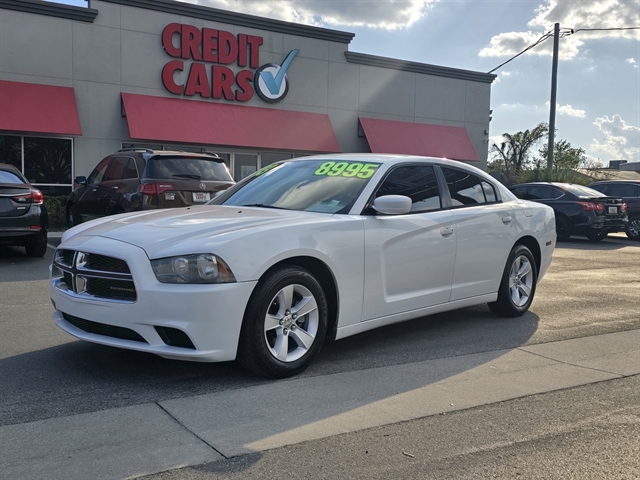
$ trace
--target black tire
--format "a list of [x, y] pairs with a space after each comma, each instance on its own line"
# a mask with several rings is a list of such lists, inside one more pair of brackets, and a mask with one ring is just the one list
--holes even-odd
[[[320, 283], [305, 269], [290, 265], [283, 265], [266, 274], [257, 285], [248, 302], [243, 321], [238, 348], [237, 361], [246, 369], [259, 375], [272, 378], [284, 378], [298, 374], [308, 367], [321, 348], [326, 334], [328, 311], [326, 297]], [[302, 296], [300, 292], [311, 295], [318, 308], [296, 319], [293, 313], [303, 298], [311, 298]], [[282, 315], [280, 323], [267, 330], [266, 317], [269, 312], [274, 319]], [[291, 310], [286, 305], [286, 299], [280, 304], [285, 289], [291, 289]], [[311, 339], [307, 349], [300, 345], [300, 338]], [[278, 360], [276, 349], [287, 358]]]
[[80, 218], [78, 214], [76, 206], [72, 204], [68, 206], [66, 214], [68, 227], [71, 228], [81, 223]]
[[608, 232], [599, 232], [595, 233], [591, 233], [586, 235], [586, 236], [589, 240], [593, 242], [597, 242], [602, 240], [608, 236]]
[[568, 220], [564, 217], [560, 217], [556, 216], [556, 227], [557, 241], [568, 241], [571, 235], [570, 226]]
[[47, 248], [47, 234], [46, 230], [44, 230], [36, 236], [34, 242], [29, 244], [25, 245], [26, 254], [30, 257], [41, 257], [45, 255]]
[[[517, 317], [523, 315], [529, 308], [533, 300], [535, 294], [537, 282], [537, 266], [534, 258], [530, 250], [523, 245], [516, 245], [511, 251], [507, 260], [498, 292], [498, 297], [496, 301], [488, 304], [491, 311], [498, 315], [506, 317]], [[530, 271], [532, 275], [530, 279], [527, 275], [522, 275], [524, 279], [517, 277], [519, 281], [519, 286], [513, 285], [519, 292], [524, 292], [525, 290], [522, 286], [529, 287], [529, 293], [526, 299], [520, 304], [515, 303], [512, 297], [512, 277], [511, 273], [515, 263], [520, 261], [524, 258], [530, 267]], [[518, 302], [523, 298], [518, 297]], [[519, 265], [523, 265], [522, 261]]]
[[627, 225], [625, 233], [630, 240], [640, 241], [640, 218], [636, 218], [634, 219], [630, 219]]

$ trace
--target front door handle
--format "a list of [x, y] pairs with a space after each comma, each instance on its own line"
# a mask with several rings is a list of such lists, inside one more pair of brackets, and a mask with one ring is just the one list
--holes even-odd
[[445, 228], [441, 228], [440, 232], [443, 237], [448, 237], [452, 235], [454, 231], [454, 229], [450, 227], [443, 227]]
[[503, 215], [502, 220], [505, 225], [507, 225], [512, 222], [512, 217], [510, 216], [504, 216]]

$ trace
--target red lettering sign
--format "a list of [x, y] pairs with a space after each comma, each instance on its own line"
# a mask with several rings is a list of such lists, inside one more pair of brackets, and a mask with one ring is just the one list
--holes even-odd
[[[179, 60], [171, 60], [162, 68], [162, 81], [165, 88], [172, 94], [190, 96], [199, 95], [203, 98], [225, 99], [246, 102], [252, 98], [255, 90], [253, 84], [255, 72], [245, 69], [236, 73], [230, 68], [222, 66], [236, 64], [241, 67], [259, 68], [259, 49], [263, 42], [263, 38], [258, 36], [243, 34], [236, 35], [228, 31], [205, 28], [200, 29], [188, 24], [171, 23], [164, 28], [162, 34], [162, 46], [168, 55]], [[192, 60], [186, 80], [183, 85], [176, 82], [176, 73], [185, 71], [185, 60]], [[202, 62], [213, 63], [210, 69]]]

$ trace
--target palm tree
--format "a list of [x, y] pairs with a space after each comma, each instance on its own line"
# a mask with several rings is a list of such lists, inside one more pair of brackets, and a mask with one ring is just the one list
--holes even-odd
[[496, 154], [495, 159], [505, 175], [507, 182], [513, 182], [530, 160], [529, 152], [532, 146], [538, 142], [548, 134], [548, 125], [545, 123], [541, 123], [534, 128], [512, 134], [504, 133], [503, 136], [504, 141], [499, 145], [494, 142], [489, 152]]

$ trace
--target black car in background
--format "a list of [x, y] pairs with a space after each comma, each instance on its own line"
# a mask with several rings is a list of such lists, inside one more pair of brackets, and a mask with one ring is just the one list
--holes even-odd
[[80, 176], [75, 178], [75, 182], [81, 185], [70, 194], [66, 207], [67, 224], [71, 227], [85, 221], [108, 215], [151, 209], [184, 207], [203, 204], [213, 198], [216, 193], [229, 187], [235, 183], [223, 159], [214, 154], [173, 151], [159, 151], [147, 149], [123, 149], [104, 158], [95, 168], [88, 177]]
[[17, 168], [11, 165], [0, 163], [0, 244], [24, 246], [28, 256], [35, 257], [42, 257], [46, 253], [47, 241], [48, 215], [44, 203], [44, 195], [37, 189], [33, 187]]
[[631, 239], [640, 241], [640, 180], [608, 180], [597, 182], [587, 186], [606, 195], [616, 197], [621, 197], [627, 206], [628, 221], [627, 226], [625, 231], [627, 236]]
[[599, 241], [606, 237], [608, 233], [613, 232], [624, 231], [627, 224], [626, 206], [621, 197], [609, 197], [596, 190], [580, 185], [565, 183], [534, 182], [515, 185], [508, 188], [519, 198], [546, 204], [554, 209], [556, 220], [556, 228], [558, 240], [564, 241], [569, 239], [572, 235], [582, 235], [593, 241]]

